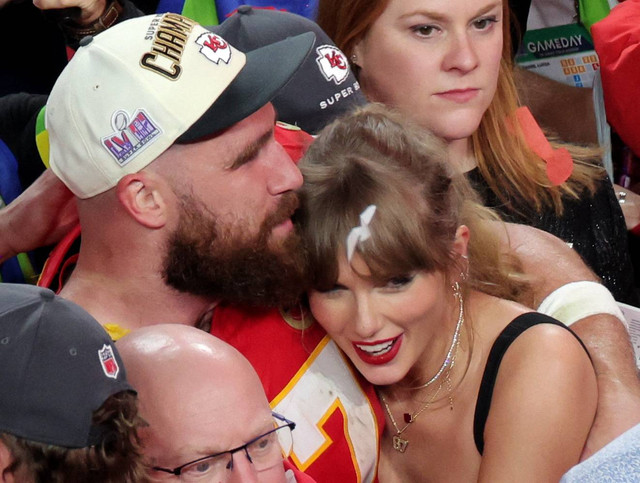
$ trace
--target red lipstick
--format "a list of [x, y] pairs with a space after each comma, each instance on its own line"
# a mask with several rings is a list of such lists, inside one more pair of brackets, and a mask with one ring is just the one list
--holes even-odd
[[[352, 342], [355, 351], [362, 361], [368, 364], [375, 365], [380, 365], [388, 363], [395, 358], [399, 351], [402, 341], [402, 334], [399, 336], [394, 338], [371, 342]], [[371, 350], [376, 347], [379, 350]]]

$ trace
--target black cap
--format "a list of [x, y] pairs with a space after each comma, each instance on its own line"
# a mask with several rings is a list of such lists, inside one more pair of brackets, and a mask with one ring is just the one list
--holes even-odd
[[[224, 39], [246, 55], [246, 64], [232, 82], [202, 116], [185, 132], [175, 142], [182, 143], [194, 141], [225, 129], [251, 115], [269, 102], [292, 77], [308, 55], [315, 40], [314, 34], [308, 32], [250, 50], [244, 50], [235, 46], [233, 41]], [[208, 29], [223, 37], [222, 25]]]
[[0, 431], [33, 441], [69, 448], [89, 447], [100, 443], [104, 437], [103, 431], [92, 424], [93, 413], [112, 395], [124, 391], [134, 391], [127, 382], [124, 366], [111, 338], [95, 319], [79, 306], [56, 295], [51, 290], [24, 284], [0, 284]]
[[322, 29], [313, 21], [303, 16], [278, 10], [264, 9], [243, 5], [238, 8], [236, 13], [217, 27], [207, 27], [224, 38], [232, 45], [243, 52], [248, 52], [277, 41], [306, 32], [314, 32], [316, 40], [310, 53], [288, 83], [273, 97], [272, 102], [278, 113], [278, 119], [297, 126], [311, 134], [315, 134], [338, 116], [357, 106], [365, 104], [366, 100], [355, 77], [351, 71], [346, 57]]

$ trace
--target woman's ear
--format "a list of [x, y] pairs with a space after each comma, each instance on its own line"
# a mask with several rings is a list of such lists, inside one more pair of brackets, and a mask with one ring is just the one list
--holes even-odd
[[349, 60], [350, 60], [352, 64], [360, 69], [364, 68], [364, 58], [362, 44], [363, 40], [361, 38], [354, 46]]
[[460, 225], [456, 231], [455, 238], [453, 244], [452, 251], [459, 256], [466, 259], [468, 252], [468, 246], [470, 235], [469, 228], [465, 225]]
[[167, 222], [167, 202], [166, 198], [168, 194], [165, 189], [166, 184], [162, 183], [158, 175], [144, 171], [139, 172], [126, 175], [118, 182], [116, 189], [117, 196], [120, 203], [127, 213], [140, 224], [149, 228], [154, 229], [162, 228]]

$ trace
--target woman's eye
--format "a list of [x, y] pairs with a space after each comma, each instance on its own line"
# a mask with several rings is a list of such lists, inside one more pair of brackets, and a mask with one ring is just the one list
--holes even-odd
[[344, 289], [345, 287], [337, 283], [327, 288], [315, 288], [314, 291], [319, 293], [322, 294], [328, 294], [335, 293], [339, 291]]
[[397, 289], [404, 287], [412, 282], [415, 278], [415, 274], [408, 274], [410, 275], [405, 275], [394, 277], [388, 280], [385, 286], [387, 288]]
[[421, 37], [430, 37], [434, 35], [437, 31], [437, 27], [430, 25], [420, 25], [418, 26], [412, 27], [412, 31]]
[[486, 30], [489, 28], [498, 21], [496, 17], [492, 16], [490, 17], [485, 17], [478, 19], [473, 22], [474, 27], [478, 30]]

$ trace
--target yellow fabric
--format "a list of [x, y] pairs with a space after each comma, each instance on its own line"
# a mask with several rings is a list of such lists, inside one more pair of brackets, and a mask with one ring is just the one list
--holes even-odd
[[126, 335], [132, 330], [123, 328], [116, 324], [104, 324], [103, 327], [114, 341], [118, 340]]

